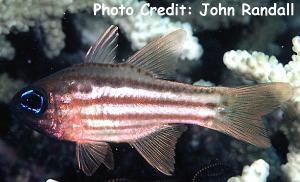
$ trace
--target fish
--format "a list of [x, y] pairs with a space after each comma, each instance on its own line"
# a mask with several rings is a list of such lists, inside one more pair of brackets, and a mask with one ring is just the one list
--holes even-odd
[[109, 143], [129, 143], [154, 168], [166, 175], [172, 175], [175, 169], [175, 149], [177, 140], [187, 129], [187, 125], [196, 125], [212, 129], [229, 135], [239, 140], [264, 148], [270, 147], [269, 133], [260, 118], [290, 99], [293, 94], [293, 89], [289, 83], [272, 83], [234, 87], [217, 87], [197, 86], [176, 82], [176, 66], [182, 50], [182, 46], [185, 42], [186, 31], [179, 29], [160, 37], [146, 45], [127, 59], [121, 62], [116, 59], [116, 54], [118, 43], [118, 27], [112, 24], [97, 40], [89, 49], [83, 63], [75, 64], [52, 74], [37, 81], [17, 92], [10, 103], [10, 108], [14, 117], [36, 130], [44, 134], [60, 140], [70, 141], [76, 143], [76, 158], [78, 162], [78, 166], [86, 175], [91, 176], [102, 163], [109, 169], [113, 169], [114, 165], [113, 153]]

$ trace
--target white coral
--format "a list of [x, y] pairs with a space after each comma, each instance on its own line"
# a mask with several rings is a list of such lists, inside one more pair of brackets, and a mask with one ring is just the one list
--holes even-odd
[[[131, 16], [113, 16], [111, 19], [112, 22], [119, 25], [126, 34], [126, 37], [131, 41], [133, 50], [140, 49], [152, 40], [160, 36], [164, 35], [173, 31], [177, 29], [184, 29], [187, 33], [186, 41], [183, 47], [182, 59], [193, 60], [198, 60], [202, 56], [203, 50], [196, 37], [193, 36], [192, 28], [189, 23], [173, 22], [167, 17], [162, 17], [155, 13], [152, 14], [152, 16], [146, 16], [141, 14], [140, 11], [142, 7], [146, 2], [145, 1], [129, 0], [113, 0], [111, 1], [102, 1], [106, 6], [111, 7], [118, 6], [122, 4], [126, 6], [131, 7], [135, 10], [135, 14]], [[144, 10], [149, 12], [149, 9]]]
[[246, 77], [246, 78], [254, 80], [261, 83], [270, 82], [287, 82], [291, 84], [294, 88], [294, 94], [291, 100], [288, 104], [288, 115], [285, 119], [281, 124], [280, 128], [288, 138], [290, 142], [289, 149], [300, 149], [300, 145], [299, 141], [300, 137], [300, 37], [297, 36], [292, 39], [294, 55], [292, 55], [292, 59], [287, 65], [283, 65], [273, 56], [268, 56], [262, 53], [256, 52], [250, 53], [246, 51], [230, 51], [224, 54], [223, 60], [226, 66], [230, 69], [237, 73]]
[[[117, 7], [121, 5], [133, 7], [137, 13], [140, 9], [144, 1], [139, 2], [138, 0], [99, 0], [95, 1], [89, 0], [85, 1], [75, 0], [64, 0], [58, 1], [42, 0], [14, 0], [8, 1], [0, 0], [0, 12], [6, 12], [0, 15], [0, 36], [3, 35], [9, 34], [11, 30], [24, 31], [28, 31], [31, 26], [40, 25], [44, 29], [46, 45], [44, 49], [48, 57], [52, 57], [57, 56], [64, 47], [64, 40], [65, 36], [62, 30], [61, 21], [67, 9], [73, 13], [83, 10], [91, 11], [93, 7], [93, 2], [103, 3], [108, 7]], [[201, 56], [203, 51], [201, 46], [198, 42], [198, 39], [192, 35], [192, 28], [189, 23], [173, 22], [167, 17], [162, 17], [156, 14], [152, 16], [143, 16], [138, 13], [137, 14], [130, 16], [114, 16], [110, 17], [112, 22], [119, 25], [131, 42], [134, 49], [139, 49], [150, 41], [157, 37], [165, 34], [180, 28], [185, 29], [188, 35], [186, 43], [183, 47], [183, 58], [190, 60], [198, 60]], [[98, 21], [103, 21], [100, 17]], [[90, 16], [94, 16], [91, 13]]]
[[252, 166], [248, 166], [248, 165], [243, 168], [243, 171], [241, 176], [232, 177], [227, 180], [227, 182], [264, 182], [266, 181], [269, 174], [269, 164], [264, 161], [265, 160], [260, 159], [255, 161], [250, 165]]
[[299, 182], [300, 180], [300, 152], [291, 152], [287, 154], [287, 158], [288, 162], [285, 164], [281, 166], [281, 168], [285, 177], [288, 182]]
[[286, 71], [281, 63], [279, 63], [275, 56], [271, 56], [271, 57], [263, 53], [254, 51], [250, 55], [250, 53], [244, 50], [239, 50], [235, 51], [231, 50], [233, 51], [226, 52], [223, 59], [226, 66], [230, 69], [234, 71], [239, 74], [243, 74], [246, 78], [257, 81], [262, 83], [269, 82], [276, 82], [274, 81], [283, 82], [287, 82], [288, 80], [286, 75]]
[[11, 42], [8, 42], [4, 36], [0, 35], [0, 47], [1, 45], [0, 54], [0, 58], [6, 58], [10, 60], [13, 59], [15, 52], [15, 51], [10, 43]]
[[249, 52], [240, 50], [234, 51], [233, 50], [225, 53], [223, 59], [224, 62], [227, 67], [235, 72], [244, 76], [249, 79], [254, 80], [261, 83], [272, 82], [287, 82], [291, 84], [294, 88], [294, 95], [292, 100], [298, 113], [300, 114], [300, 52], [300, 37], [294, 37], [292, 43], [293, 41], [293, 49], [296, 54], [292, 56], [292, 61], [285, 65], [280, 64], [276, 58], [277, 57], [271, 56], [271, 57], [260, 52], [253, 52], [250, 54]]

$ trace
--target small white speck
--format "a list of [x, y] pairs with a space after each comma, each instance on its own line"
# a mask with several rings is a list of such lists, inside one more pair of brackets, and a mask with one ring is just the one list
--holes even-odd
[[45, 182], [58, 182], [58, 181], [51, 179], [49, 179]]

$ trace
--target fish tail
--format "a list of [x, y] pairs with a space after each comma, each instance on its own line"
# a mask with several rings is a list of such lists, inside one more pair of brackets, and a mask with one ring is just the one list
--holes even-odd
[[249, 143], [259, 147], [271, 147], [270, 141], [268, 137], [268, 131], [263, 124], [261, 117], [266, 114], [270, 112], [277, 107], [282, 103], [288, 100], [292, 97], [293, 93], [293, 89], [290, 84], [286, 83], [277, 83], [261, 84], [253, 86], [247, 86], [232, 88], [225, 88], [229, 90], [227, 90], [223, 97], [222, 102], [218, 108], [217, 114], [211, 128], [222, 132], [230, 135], [238, 139]]

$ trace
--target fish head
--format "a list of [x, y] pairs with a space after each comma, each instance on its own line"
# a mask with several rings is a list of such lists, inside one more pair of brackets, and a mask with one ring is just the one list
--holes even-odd
[[55, 105], [51, 91], [49, 88], [42, 84], [35, 84], [24, 88], [15, 94], [15, 95], [10, 103], [10, 108], [13, 118], [18, 121], [22, 122], [41, 133], [49, 135], [58, 138], [62, 137], [63, 133], [62, 126], [58, 116], [55, 115], [56, 112]]

